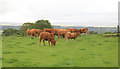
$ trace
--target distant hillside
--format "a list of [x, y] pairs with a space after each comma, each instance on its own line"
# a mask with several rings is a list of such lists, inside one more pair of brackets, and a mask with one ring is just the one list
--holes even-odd
[[[104, 33], [108, 31], [112, 32], [116, 32], [117, 28], [115, 27], [87, 27], [88, 29], [88, 31], [94, 31], [100, 33], [100, 28], [101, 30], [101, 32]], [[73, 28], [80, 29], [85, 27], [77, 26], [63, 26], [55, 25], [51, 25], [55, 28], [59, 28], [62, 29], [69, 28]], [[2, 31], [9, 28], [13, 28], [19, 30], [21, 26], [2, 26]], [[1, 27], [1, 26], [0, 25], [0, 27]]]

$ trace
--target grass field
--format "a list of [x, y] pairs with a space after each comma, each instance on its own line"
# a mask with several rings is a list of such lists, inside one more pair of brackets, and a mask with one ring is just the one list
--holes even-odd
[[28, 39], [25, 35], [24, 37], [12, 36], [9, 37], [5, 36], [2, 37], [2, 66], [5, 67], [117, 67], [118, 65], [118, 38], [116, 37], [105, 37], [101, 35], [86, 35], [88, 36], [83, 35], [79, 37], [78, 37], [75, 43], [74, 40], [69, 40], [67, 44], [64, 39], [58, 40], [56, 36], [56, 40], [57, 40], [56, 46], [48, 46], [48, 42], [46, 40], [46, 45], [47, 46], [43, 47], [43, 43], [41, 43], [41, 46], [38, 46], [39, 39], [38, 37], [30, 40], [30, 36]]

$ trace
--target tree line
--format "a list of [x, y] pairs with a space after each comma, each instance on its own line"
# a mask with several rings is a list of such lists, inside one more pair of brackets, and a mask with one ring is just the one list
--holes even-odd
[[53, 28], [51, 24], [48, 20], [45, 20], [41, 19], [43, 20], [38, 20], [34, 23], [29, 22], [25, 23], [21, 26], [19, 30], [14, 29], [12, 28], [6, 29], [3, 31], [3, 35], [8, 36], [13, 35], [17, 35], [15, 34], [22, 36], [26, 35], [26, 30], [29, 29], [34, 29], [32, 28], [36, 29], [40, 29], [43, 30], [44, 28], [48, 28], [49, 29]]

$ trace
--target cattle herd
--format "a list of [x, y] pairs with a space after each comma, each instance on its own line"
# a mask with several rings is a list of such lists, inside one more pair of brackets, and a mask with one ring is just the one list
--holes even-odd
[[27, 38], [29, 34], [30, 36], [31, 34], [31, 37], [35, 36], [36, 37], [40, 35], [39, 45], [39, 47], [42, 40], [43, 38], [44, 47], [45, 45], [45, 41], [48, 41], [50, 47], [50, 41], [51, 43], [51, 44], [55, 46], [56, 45], [56, 41], [54, 37], [56, 35], [58, 35], [58, 39], [62, 39], [60, 37], [61, 35], [64, 39], [65, 37], [65, 41], [68, 42], [68, 39], [74, 39], [74, 42], [79, 35], [80, 37], [82, 33], [85, 33], [87, 36], [88, 32], [88, 28], [76, 29], [72, 28], [60, 29], [55, 28], [51, 29], [44, 28], [44, 31], [43, 31], [39, 29], [30, 29], [32, 30], [28, 29], [27, 28], [26, 34], [27, 32]]

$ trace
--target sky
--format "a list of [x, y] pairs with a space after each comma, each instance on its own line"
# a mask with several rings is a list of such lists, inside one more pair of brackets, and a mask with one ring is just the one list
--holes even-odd
[[92, 26], [105, 25], [117, 25], [118, 19], [118, 3], [120, 0], [0, 0], [0, 23], [15, 24], [22, 24], [28, 22], [33, 22], [33, 23], [38, 20], [44, 19], [45, 20], [49, 20], [51, 24], [69, 25], [80, 25], [89, 26], [94, 25]]

